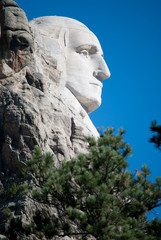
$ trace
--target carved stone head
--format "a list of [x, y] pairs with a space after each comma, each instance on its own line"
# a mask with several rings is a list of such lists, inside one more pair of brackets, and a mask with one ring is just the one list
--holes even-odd
[[80, 103], [85, 110], [89, 113], [93, 111], [101, 105], [102, 81], [110, 77], [110, 72], [103, 58], [103, 53], [99, 42], [96, 36], [83, 24], [73, 19], [63, 17], [51, 16], [49, 17], [42, 17], [35, 19], [30, 22], [31, 29], [32, 29], [35, 41], [35, 48], [41, 59], [41, 70], [40, 67], [40, 63], [37, 67], [41, 71], [45, 71], [54, 82], [68, 88]]

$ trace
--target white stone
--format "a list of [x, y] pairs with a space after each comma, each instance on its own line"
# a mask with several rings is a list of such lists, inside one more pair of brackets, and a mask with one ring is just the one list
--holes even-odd
[[104, 80], [110, 76], [109, 70], [103, 58], [103, 53], [98, 40], [94, 34], [83, 24], [73, 19], [63, 17], [52, 16], [48, 17], [41, 17], [33, 20], [29, 23], [34, 34], [34, 38], [36, 43], [36, 53], [38, 57], [35, 57], [40, 60], [37, 63], [37, 69], [47, 76], [53, 81], [55, 82], [55, 86], [63, 87], [66, 86], [76, 98], [85, 110], [89, 113], [93, 111], [100, 106], [101, 102], [102, 82]]

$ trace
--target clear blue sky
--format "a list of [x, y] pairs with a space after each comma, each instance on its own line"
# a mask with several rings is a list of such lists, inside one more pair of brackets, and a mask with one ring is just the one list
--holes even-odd
[[113, 126], [116, 130], [122, 126], [126, 131], [125, 139], [133, 147], [133, 155], [129, 160], [130, 168], [134, 173], [134, 169], [139, 169], [145, 163], [150, 167], [152, 174], [152, 180], [157, 176], [161, 175], [161, 154], [148, 140], [151, 135], [149, 128], [151, 121], [156, 120], [161, 125], [161, 0], [76, 0], [48, 0], [44, 1], [40, 0], [16, 0], [19, 5], [26, 13], [29, 20], [37, 17], [53, 15], [70, 17], [78, 20], [84, 23], [90, 30], [94, 32], [100, 41], [104, 53], [105, 59], [111, 72], [111, 78], [104, 81], [101, 107], [90, 115], [93, 122], [96, 127], [106, 127]]

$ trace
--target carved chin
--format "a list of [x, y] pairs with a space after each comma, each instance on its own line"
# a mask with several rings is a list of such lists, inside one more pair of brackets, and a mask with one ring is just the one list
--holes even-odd
[[97, 109], [101, 104], [101, 97], [96, 97], [98, 98], [94, 97], [96, 98], [85, 98], [87, 99], [83, 98], [79, 98], [81, 99], [77, 98], [77, 99], [88, 114], [89, 114]]
[[78, 89], [72, 87], [72, 86], [67, 84], [66, 86], [71, 92], [79, 102], [88, 114], [92, 112], [98, 108], [101, 104], [101, 91], [90, 94], [91, 93], [90, 88], [88, 94], [84, 92], [80, 92], [80, 90], [76, 90]]
[[97, 99], [94, 100], [94, 98], [92, 102], [91, 100], [86, 106], [86, 109], [88, 110], [86, 110], [88, 114], [96, 110], [101, 104], [101, 98]]

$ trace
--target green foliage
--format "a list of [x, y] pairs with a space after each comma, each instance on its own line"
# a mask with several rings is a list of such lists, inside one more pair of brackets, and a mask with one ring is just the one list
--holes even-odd
[[28, 228], [28, 233], [34, 233], [40, 240], [45, 235], [48, 239], [52, 239], [55, 235], [61, 237], [74, 235], [77, 239], [85, 239], [92, 235], [98, 240], [110, 240], [114, 239], [119, 240], [135, 240], [139, 239], [150, 240], [154, 240], [161, 239], [161, 230], [160, 232], [161, 221], [156, 218], [151, 221], [147, 220], [146, 214], [161, 204], [161, 177], [157, 177], [155, 183], [149, 182], [150, 171], [146, 165], [142, 166], [141, 172], [137, 171], [135, 175], [127, 170], [127, 158], [131, 153], [131, 148], [123, 139], [125, 131], [122, 128], [116, 136], [112, 128], [108, 128], [97, 141], [92, 138], [87, 138], [89, 145], [89, 154], [80, 154], [77, 158], [67, 162], [63, 161], [58, 168], [55, 165], [53, 157], [50, 153], [43, 154], [40, 148], [36, 146], [32, 159], [28, 161], [28, 173], [32, 173], [33, 178], [35, 181], [35, 187], [32, 191], [32, 196], [37, 202], [42, 203], [46, 206], [52, 207], [56, 210], [56, 214], [52, 215], [44, 208], [43, 212], [36, 212], [31, 224]]
[[39, 182], [39, 183], [44, 184], [45, 181], [51, 176], [54, 165], [53, 162], [53, 157], [51, 153], [49, 153], [43, 154], [41, 148], [37, 146], [36, 146], [33, 153], [32, 159], [28, 160], [27, 163], [29, 169], [31, 173], [33, 173], [36, 178]]
[[8, 194], [9, 198], [13, 198], [17, 193], [19, 190], [19, 185], [18, 185], [14, 182], [10, 188], [8, 190]]
[[[59, 210], [59, 216], [53, 220], [58, 222], [56, 228], [51, 222], [48, 229], [55, 229], [50, 232], [50, 237], [61, 234], [68, 235], [79, 234], [85, 237], [91, 234], [98, 239], [151, 239], [150, 236], [145, 236], [145, 232], [150, 230], [150, 224], [147, 226], [146, 213], [156, 207], [160, 202], [161, 197], [160, 180], [158, 177], [156, 183], [152, 183], [147, 179], [150, 174], [148, 167], [145, 164], [142, 168], [140, 173], [134, 176], [127, 169], [128, 164], [126, 159], [131, 153], [131, 149], [129, 145], [124, 142], [123, 137], [125, 131], [120, 129], [119, 134], [115, 136], [113, 128], [109, 128], [105, 132], [96, 142], [94, 138], [88, 138], [89, 147], [89, 154], [80, 154], [77, 159], [73, 159], [68, 162], [63, 161], [59, 168], [56, 168], [51, 154], [43, 154], [39, 148], [35, 148], [33, 159], [29, 161], [29, 168], [37, 180], [41, 190], [37, 189], [33, 190], [33, 196], [37, 201], [52, 205]], [[40, 227], [41, 231], [46, 235], [48, 231]], [[76, 227], [77, 231], [73, 227], [73, 221]], [[61, 221], [62, 218], [67, 220]]]
[[29, 185], [25, 183], [20, 185], [19, 186], [19, 191], [21, 195], [26, 195], [29, 191], [28, 186]]
[[4, 227], [1, 232], [3, 234], [8, 237], [7, 238], [7, 239], [14, 240], [26, 240], [26, 237], [25, 236], [29, 235], [31, 233], [31, 229], [29, 225], [27, 226], [23, 226], [22, 222], [20, 218], [13, 218], [10, 220], [10, 224]]
[[18, 184], [14, 182], [11, 186], [7, 191], [8, 198], [13, 198], [19, 193], [23, 195], [28, 193], [28, 185], [26, 183], [18, 185]]
[[10, 209], [7, 207], [8, 208], [4, 208], [2, 211], [3, 215], [3, 222], [5, 222], [12, 218], [13, 216], [13, 215]]
[[161, 236], [160, 238], [161, 234], [161, 219], [159, 220], [156, 218], [152, 219], [154, 220], [148, 222], [147, 225], [147, 232], [148, 234], [154, 236], [150, 239], [154, 240], [152, 239], [156, 240], [160, 240]]
[[150, 130], [154, 133], [152, 137], [150, 138], [150, 142], [154, 143], [157, 148], [161, 150], [161, 126], [156, 124], [158, 123], [155, 121], [153, 121], [151, 125]]

